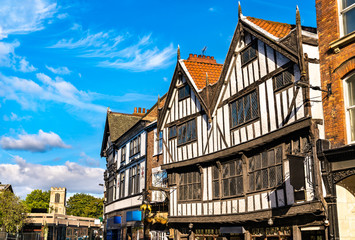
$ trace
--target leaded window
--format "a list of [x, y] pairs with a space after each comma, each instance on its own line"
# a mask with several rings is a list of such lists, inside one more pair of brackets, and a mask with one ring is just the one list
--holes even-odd
[[55, 195], [55, 203], [59, 203], [60, 201], [60, 195], [61, 194], [57, 193]]
[[257, 54], [256, 49], [257, 47], [256, 42], [253, 42], [252, 44], [243, 51], [241, 53], [241, 61], [242, 65], [243, 65], [249, 62], [255, 58], [256, 58]]
[[168, 138], [171, 139], [176, 137], [176, 126], [175, 125], [170, 127], [169, 126], [168, 134]]
[[196, 119], [193, 119], [178, 126], [178, 145], [179, 145], [190, 142], [196, 140]]
[[219, 170], [217, 166], [213, 166], [212, 171], [212, 182], [213, 186], [212, 184], [213, 190], [213, 198], [215, 198], [215, 199], [220, 197], [220, 180], [219, 182], [220, 177]]
[[179, 189], [179, 201], [197, 200], [201, 199], [201, 177], [200, 173], [198, 171], [194, 172], [182, 173], [180, 174]]
[[230, 104], [231, 119], [232, 123], [232, 127], [234, 127], [259, 117], [258, 102], [257, 92], [255, 91], [254, 91], [236, 100]]
[[254, 156], [249, 159], [249, 191], [256, 191], [275, 187], [283, 183], [283, 175], [282, 160], [283, 154], [282, 147], [280, 146], [278, 147], [261, 153]]
[[236, 160], [228, 162], [222, 164], [221, 187], [222, 192], [222, 196], [225, 197], [235, 196], [240, 194], [243, 193], [243, 186], [242, 165], [242, 161], [240, 160]]
[[278, 74], [274, 77], [274, 89], [277, 90], [292, 83], [293, 81], [293, 75], [290, 69], [287, 70], [282, 72]]
[[163, 131], [161, 131], [159, 132], [158, 145], [158, 154], [161, 153], [162, 153], [163, 145]]
[[184, 85], [183, 87], [179, 88], [178, 93], [178, 100], [182, 100], [190, 96], [191, 92], [190, 94], [190, 88], [188, 84]]

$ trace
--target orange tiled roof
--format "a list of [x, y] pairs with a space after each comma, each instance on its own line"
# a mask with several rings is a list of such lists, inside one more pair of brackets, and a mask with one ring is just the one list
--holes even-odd
[[264, 30], [268, 32], [274, 36], [278, 38], [282, 38], [289, 34], [293, 27], [289, 24], [283, 23], [260, 19], [252, 17], [246, 17], [249, 21], [255, 24]]
[[203, 89], [206, 85], [206, 73], [207, 71], [209, 84], [211, 85], [217, 82], [221, 73], [223, 65], [221, 64], [217, 64], [213, 57], [200, 56], [194, 55], [193, 57], [190, 53], [190, 57], [186, 60], [184, 60], [184, 63], [190, 74], [197, 87], [199, 90]]

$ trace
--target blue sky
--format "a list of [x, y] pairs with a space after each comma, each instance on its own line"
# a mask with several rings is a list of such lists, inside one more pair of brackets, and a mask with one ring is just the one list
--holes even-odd
[[[163, 95], [168, 89], [176, 62], [176, 48], [180, 45], [182, 58], [187, 58], [189, 53], [200, 54], [203, 47], [207, 46], [206, 55], [214, 56], [220, 64], [224, 62], [237, 22], [238, 2], [233, 0], [222, 1], [210, 0], [181, 1], [104, 0], [98, 1], [78, 0], [74, 1], [32, 0], [2, 0], [0, 10], [0, 182], [12, 184], [16, 193], [24, 198], [33, 188], [47, 190], [51, 187], [67, 187], [70, 195], [76, 192], [84, 192], [99, 196], [103, 190], [98, 184], [103, 182], [103, 171], [106, 161], [99, 156], [107, 107], [119, 112], [131, 113], [135, 107], [150, 108], [157, 99], [158, 94]], [[314, 0], [309, 1], [293, 0], [288, 1], [274, 0], [241, 0], [243, 15], [294, 24], [296, 4], [300, 7], [302, 25], [316, 27], [315, 4]]]

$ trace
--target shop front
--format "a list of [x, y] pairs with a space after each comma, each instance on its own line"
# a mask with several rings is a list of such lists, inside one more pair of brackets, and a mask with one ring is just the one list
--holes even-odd
[[122, 221], [121, 216], [113, 216], [107, 220], [107, 225], [106, 227], [107, 233], [106, 232], [107, 240], [121, 240], [121, 225]]

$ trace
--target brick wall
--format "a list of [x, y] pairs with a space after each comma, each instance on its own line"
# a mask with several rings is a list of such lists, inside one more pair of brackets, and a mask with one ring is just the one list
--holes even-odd
[[[333, 148], [339, 147], [347, 143], [347, 138], [345, 112], [343, 84], [344, 70], [340, 70], [339, 66], [347, 60], [355, 55], [355, 44], [354, 42], [341, 48], [339, 53], [335, 53], [329, 46], [330, 43], [340, 38], [338, 10], [338, 4], [337, 0], [316, 0], [317, 18], [317, 24], [319, 40], [320, 64], [322, 87], [325, 90], [328, 83], [332, 83], [332, 94], [328, 99], [325, 94], [323, 95], [324, 101], [323, 101], [325, 132], [326, 139], [330, 140]], [[347, 67], [345, 67], [347, 73], [355, 69], [355, 64], [350, 64], [347, 61]]]
[[[146, 168], [147, 179], [146, 186], [151, 186], [152, 184], [152, 169], [159, 166], [163, 164], [163, 157], [164, 156], [160, 155], [153, 156], [154, 152], [154, 129], [151, 129], [153, 130], [147, 132], [147, 170]], [[149, 200], [151, 196], [149, 193]]]

